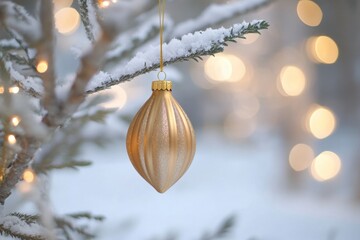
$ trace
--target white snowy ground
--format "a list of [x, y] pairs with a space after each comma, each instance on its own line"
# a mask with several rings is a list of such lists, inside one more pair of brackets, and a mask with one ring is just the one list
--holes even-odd
[[[157, 238], [163, 239], [170, 233], [179, 234], [179, 240], [198, 240], [205, 231], [214, 231], [225, 217], [233, 214], [237, 215], [237, 224], [227, 239], [246, 240], [252, 238], [262, 240], [352, 240], [360, 239], [360, 207], [337, 198], [320, 199], [308, 194], [296, 193], [289, 194], [280, 187], [279, 157], [274, 149], [278, 149], [278, 142], [262, 141], [256, 145], [241, 145], [228, 142], [219, 135], [210, 134], [206, 136], [198, 136], [198, 146], [196, 156], [190, 169], [180, 181], [164, 194], [159, 194], [138, 175], [128, 160], [124, 142], [115, 143], [104, 150], [89, 147], [84, 157], [95, 159], [95, 165], [77, 172], [59, 172], [54, 175], [52, 182], [52, 199], [57, 212], [66, 213], [88, 210], [95, 214], [104, 214], [107, 220], [97, 228], [98, 240], [145, 240]], [[335, 233], [336, 238], [330, 238], [329, 233]]]

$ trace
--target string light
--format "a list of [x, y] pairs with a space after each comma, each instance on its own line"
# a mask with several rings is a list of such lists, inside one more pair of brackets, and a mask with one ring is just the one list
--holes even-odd
[[297, 96], [301, 94], [304, 90], [306, 86], [306, 79], [305, 75], [301, 69], [295, 66], [287, 66], [283, 67], [280, 73], [280, 81], [281, 89], [280, 93], [281, 93], [286, 96]]
[[43, 60], [42, 60], [37, 64], [36, 68], [39, 73], [45, 73], [48, 69], [48, 65], [47, 61]]
[[308, 0], [300, 0], [297, 5], [297, 12], [298, 16], [303, 23], [309, 26], [313, 27], [317, 26], [321, 23], [323, 16], [323, 14], [321, 8], [315, 2]]
[[28, 183], [32, 183], [34, 182], [36, 177], [34, 171], [31, 169], [30, 168], [26, 169], [23, 173], [23, 180]]
[[[98, 3], [99, 7], [102, 8], [106, 8], [110, 6], [110, 1], [108, 0], [99, 0]], [[115, 2], [113, 1], [115, 4], [116, 2], [115, 0]]]
[[16, 144], [17, 140], [16, 142], [16, 137], [12, 134], [11, 134], [7, 136], [7, 139], [8, 143], [12, 145]]
[[302, 171], [308, 168], [311, 164], [315, 156], [314, 157], [314, 152], [311, 147], [305, 144], [296, 144], [291, 150], [289, 154], [289, 163], [291, 167], [294, 171]]
[[55, 18], [55, 25], [58, 31], [59, 32], [63, 34], [69, 34], [75, 31], [79, 27], [80, 21], [80, 16], [78, 12], [73, 8], [69, 7], [65, 7], [67, 8], [63, 8], [57, 12], [56, 11]]
[[17, 126], [18, 126], [21, 120], [20, 119], [18, 116], [13, 116], [11, 119], [11, 121], [12, 125], [16, 127]]
[[0, 94], [3, 94], [4, 92], [4, 87], [2, 86], [0, 86]]
[[307, 129], [311, 132], [313, 136], [319, 139], [323, 139], [331, 135], [335, 129], [336, 125], [336, 119], [334, 114], [330, 109], [323, 107], [320, 106], [310, 111], [307, 115]]
[[19, 91], [20, 90], [19, 87], [15, 86], [9, 88], [9, 93], [17, 94]]
[[311, 173], [314, 178], [318, 181], [326, 181], [331, 179], [337, 176], [339, 173], [341, 169], [341, 161], [340, 157], [336, 154], [330, 151], [326, 151], [321, 153], [313, 160], [313, 162], [311, 166]]

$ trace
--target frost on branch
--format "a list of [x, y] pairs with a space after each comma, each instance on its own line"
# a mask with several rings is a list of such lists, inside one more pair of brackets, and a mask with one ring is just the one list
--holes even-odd
[[[3, 235], [22, 240], [48, 240], [47, 235], [47, 230], [40, 222], [41, 216], [37, 215], [32, 215], [15, 212], [8, 215], [0, 219], [0, 234]], [[62, 216], [55, 216], [54, 219], [55, 225], [57, 232], [59, 238], [55, 239], [64, 239], [68, 240], [81, 239], [87, 240], [95, 237], [93, 233], [84, 225], [81, 225], [77, 223], [78, 220], [97, 221], [103, 221], [105, 217], [93, 215], [86, 212], [79, 213], [69, 214]]]
[[20, 39], [26, 42], [30, 45], [38, 41], [41, 37], [40, 25], [37, 20], [28, 14], [26, 10], [21, 6], [13, 3], [9, 1], [5, 1], [0, 3], [0, 20], [7, 28], [10, 31]]
[[[180, 40], [176, 39], [171, 40], [168, 44], [164, 44], [164, 63], [169, 64], [181, 61], [196, 60], [201, 59], [202, 56], [213, 55], [223, 51], [228, 42], [235, 42], [235, 38], [245, 38], [244, 35], [251, 33], [261, 33], [258, 31], [269, 28], [268, 22], [261, 20], [255, 20], [250, 23], [244, 22], [240, 24], [236, 24], [229, 28], [209, 29], [191, 34], [184, 35]], [[109, 87], [131, 79], [135, 77], [159, 68], [160, 57], [159, 56], [159, 47], [150, 47], [147, 51], [139, 53], [124, 66], [120, 66], [112, 75], [101, 72], [94, 77], [87, 87], [87, 92], [89, 93], [96, 92]]]

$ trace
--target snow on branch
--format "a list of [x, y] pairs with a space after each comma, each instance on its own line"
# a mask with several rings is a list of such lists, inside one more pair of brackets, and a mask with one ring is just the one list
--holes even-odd
[[26, 42], [30, 44], [37, 42], [41, 37], [40, 25], [38, 21], [27, 12], [24, 7], [9, 1], [4, 1], [0, 3], [0, 20], [6, 28], [19, 38]]
[[[22, 240], [44, 240], [48, 239], [46, 236], [47, 229], [43, 226], [40, 223], [41, 216], [37, 215], [33, 215], [15, 212], [8, 215], [0, 219], [0, 235], [8, 236]], [[74, 234], [78, 235], [82, 239], [91, 239], [96, 236], [85, 226], [77, 222], [84, 220], [93, 221], [103, 221], [105, 217], [95, 215], [85, 212], [77, 213], [69, 214], [62, 216], [56, 216], [54, 218], [57, 231], [65, 236], [71, 236], [75, 237]], [[65, 238], [68, 239], [76, 239], [74, 238]]]
[[92, 43], [95, 42], [95, 33], [94, 29], [98, 28], [95, 15], [96, 15], [95, 11], [94, 6], [93, 7], [94, 1], [92, 0], [78, 0], [78, 3], [80, 7], [79, 10], [82, 22], [84, 26], [87, 37]]
[[4, 61], [5, 67], [14, 82], [23, 90], [28, 93], [32, 96], [37, 97], [41, 97], [43, 94], [44, 90], [41, 79], [37, 77], [27, 76], [24, 75], [14, 68], [13, 63], [10, 61], [5, 61], [7, 60], [5, 57]]
[[[230, 28], [209, 29], [185, 35], [180, 40], [176, 39], [171, 40], [168, 44], [164, 44], [164, 62], [166, 65], [177, 62], [202, 59], [201, 56], [213, 55], [217, 53], [222, 52], [227, 45], [227, 42], [235, 42], [235, 38], [245, 38], [244, 35], [251, 33], [260, 33], [259, 30], [267, 29], [269, 25], [266, 21], [260, 20], [255, 20], [250, 23], [244, 22], [240, 24], [236, 24]], [[94, 77], [87, 87], [87, 93], [93, 93], [123, 82], [131, 80], [135, 77], [159, 68], [159, 63], [160, 59], [159, 54], [159, 47], [153, 47], [144, 52], [139, 53], [124, 66], [121, 66], [113, 75], [103, 72], [101, 72]]]
[[33, 218], [23, 215], [15, 214], [11, 214], [0, 219], [0, 234], [3, 235], [23, 240], [45, 240], [45, 238], [43, 234], [44, 230]]
[[236, 17], [257, 9], [261, 7], [266, 4], [270, 4], [269, 3], [274, 0], [245, 0], [241, 1], [237, 1], [224, 4], [213, 4], [206, 8], [200, 16], [194, 19], [189, 20], [182, 23], [178, 24], [176, 28], [174, 29], [172, 37], [178, 38], [184, 34], [197, 31], [206, 29], [207, 27], [217, 25]]

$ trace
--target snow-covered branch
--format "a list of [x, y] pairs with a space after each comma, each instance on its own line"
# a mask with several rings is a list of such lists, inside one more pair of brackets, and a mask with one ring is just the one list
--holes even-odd
[[242, 15], [259, 8], [270, 3], [275, 0], [243, 0], [241, 1], [234, 1], [229, 3], [223, 4], [213, 4], [206, 8], [197, 18], [188, 20], [184, 22], [177, 25], [173, 32], [172, 37], [178, 38], [187, 33], [201, 30], [205, 30], [206, 28], [221, 24], [229, 20]]
[[[236, 38], [245, 38], [244, 35], [251, 33], [259, 33], [260, 30], [267, 29], [269, 25], [266, 21], [260, 20], [255, 20], [250, 23], [244, 22], [241, 24], [236, 24], [230, 28], [208, 29], [183, 36], [181, 40], [175, 39], [171, 40], [168, 44], [164, 44], [164, 62], [166, 65], [177, 62], [184, 61], [201, 59], [202, 56], [213, 55], [217, 53], [222, 52], [227, 45], [227, 42], [234, 42]], [[145, 52], [139, 53], [124, 66], [121, 66], [115, 73], [111, 75], [107, 73], [101, 72], [90, 82], [87, 88], [87, 93], [93, 93], [118, 84], [122, 82], [130, 80], [137, 76], [141, 75], [159, 68], [159, 47], [152, 47]]]
[[[41, 215], [33, 215], [15, 212], [8, 215], [0, 219], [0, 235], [8, 236], [22, 240], [47, 240], [46, 234], [48, 230], [40, 223]], [[91, 239], [95, 237], [93, 233], [85, 226], [77, 223], [78, 220], [99, 221], [103, 221], [104, 217], [95, 215], [85, 212], [78, 213], [69, 214], [62, 216], [54, 216], [55, 225], [58, 235], [62, 233], [62, 237], [58, 239], [63, 239], [64, 235], [68, 239], [87, 239]]]
[[92, 43], [95, 42], [95, 33], [97, 28], [96, 15], [94, 7], [94, 0], [78, 0], [78, 3], [80, 7], [79, 11], [81, 18], [82, 22], [84, 26], [87, 37]]

